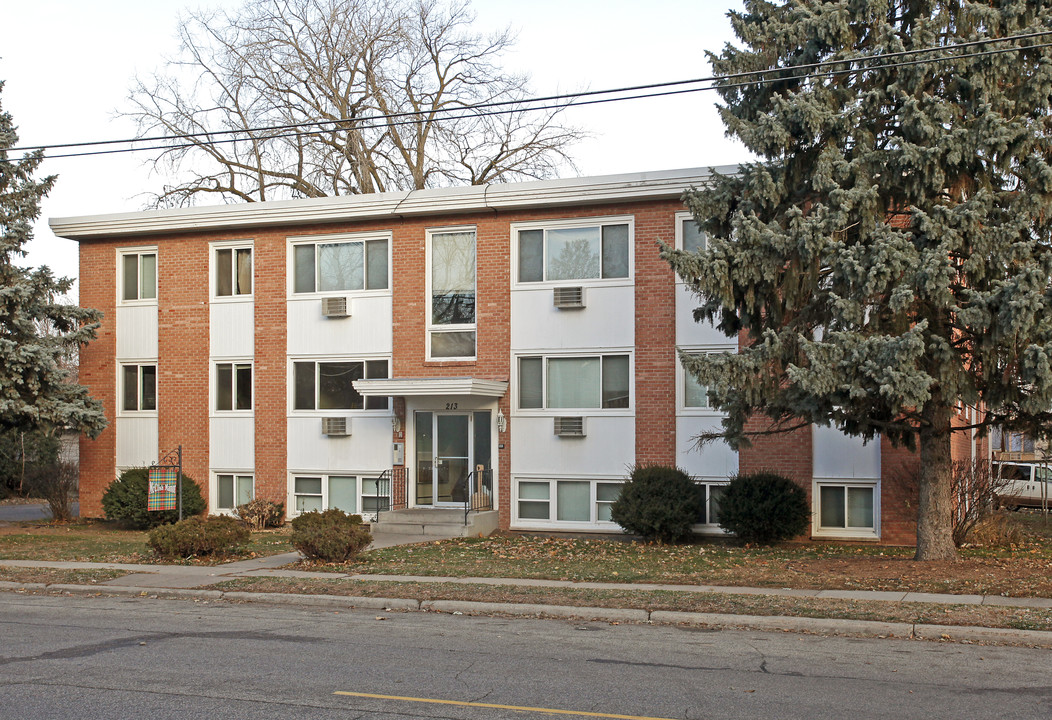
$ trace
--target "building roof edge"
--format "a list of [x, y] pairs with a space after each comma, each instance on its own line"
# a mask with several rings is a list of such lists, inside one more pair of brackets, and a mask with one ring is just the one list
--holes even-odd
[[156, 210], [124, 213], [50, 218], [49, 225], [56, 236], [77, 240], [88, 240], [101, 237], [164, 234], [198, 231], [330, 223], [388, 218], [465, 213], [477, 211], [608, 203], [679, 197], [685, 190], [706, 182], [714, 171], [731, 175], [738, 167], [732, 165], [712, 168], [697, 168], [562, 179], [416, 190], [373, 194]]

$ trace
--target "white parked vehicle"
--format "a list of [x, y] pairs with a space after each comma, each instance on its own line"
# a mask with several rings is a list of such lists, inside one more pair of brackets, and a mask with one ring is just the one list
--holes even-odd
[[1010, 509], [1017, 509], [1021, 507], [1048, 508], [1052, 503], [1052, 469], [1042, 464], [1036, 463], [1008, 462], [994, 462], [992, 470], [995, 477], [1000, 477], [1002, 482], [996, 484], [1000, 489], [996, 491], [995, 496], [1000, 506]]

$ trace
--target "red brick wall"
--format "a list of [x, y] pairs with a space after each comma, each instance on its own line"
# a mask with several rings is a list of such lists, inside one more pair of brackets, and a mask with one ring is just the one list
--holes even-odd
[[254, 280], [253, 285], [255, 321], [254, 347], [255, 489], [256, 497], [279, 503], [287, 502], [287, 358], [286, 238], [295, 232], [280, 230], [259, 233], [254, 236], [253, 253]]
[[882, 437], [880, 441], [881, 463], [880, 507], [881, 511], [881, 540], [883, 544], [900, 545], [914, 545], [916, 541], [916, 520], [918, 496], [917, 476], [920, 464], [919, 453], [901, 447], [895, 448], [890, 441]]
[[683, 209], [680, 203], [664, 203], [635, 209], [635, 390], [636, 462], [674, 465], [676, 460], [676, 424], [675, 277], [668, 263], [660, 257], [659, 240], [674, 246], [675, 236], [675, 213]]
[[79, 382], [87, 388], [92, 396], [102, 402], [105, 416], [109, 424], [95, 441], [82, 436], [80, 440], [80, 514], [84, 517], [102, 517], [101, 496], [115, 477], [116, 451], [116, 433], [114, 422], [116, 415], [116, 341], [117, 243], [103, 240], [80, 243], [79, 270], [79, 301], [82, 306], [94, 308], [104, 312], [97, 338], [80, 350]]
[[195, 235], [152, 239], [158, 245], [158, 429], [159, 451], [162, 455], [182, 446], [183, 470], [197, 482], [204, 497], [208, 497], [209, 469], [209, 306], [208, 241]]

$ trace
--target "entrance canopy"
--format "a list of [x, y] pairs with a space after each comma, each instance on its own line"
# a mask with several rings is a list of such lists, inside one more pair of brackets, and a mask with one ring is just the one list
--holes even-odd
[[363, 396], [378, 396], [382, 397], [395, 396], [411, 397], [416, 396], [470, 396], [496, 398], [503, 397], [508, 387], [508, 382], [467, 377], [443, 378], [411, 378], [361, 379], [353, 382], [354, 389]]

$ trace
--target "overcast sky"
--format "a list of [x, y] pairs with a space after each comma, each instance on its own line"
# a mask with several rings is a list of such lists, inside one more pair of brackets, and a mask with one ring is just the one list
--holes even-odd
[[[175, 27], [179, 14], [194, 7], [239, 7], [242, 0], [183, 1], [173, 0], [40, 0], [7, 4], [3, 12], [5, 31], [0, 47], [0, 80], [6, 81], [0, 103], [13, 117], [23, 146], [133, 137], [134, 127], [115, 113], [124, 106], [132, 78], [161, 68], [165, 56], [176, 54]], [[733, 39], [726, 11], [740, 6], [739, 0], [474, 0], [478, 28], [485, 30], [509, 25], [518, 32], [518, 42], [504, 62], [509, 69], [529, 71], [536, 96], [581, 89], [599, 89], [700, 77], [711, 74], [703, 50], [717, 51]], [[749, 157], [741, 146], [727, 139], [715, 109], [716, 93], [703, 92], [666, 98], [628, 101], [571, 110], [565, 120], [594, 134], [573, 151], [581, 176], [730, 164]], [[145, 153], [48, 160], [41, 167], [41, 175], [59, 174], [58, 182], [44, 206], [26, 264], [49, 264], [58, 274], [77, 277], [77, 243], [56, 238], [47, 227], [46, 218], [134, 211], [145, 208], [144, 191], [160, 187], [165, 179], [149, 173]]]

